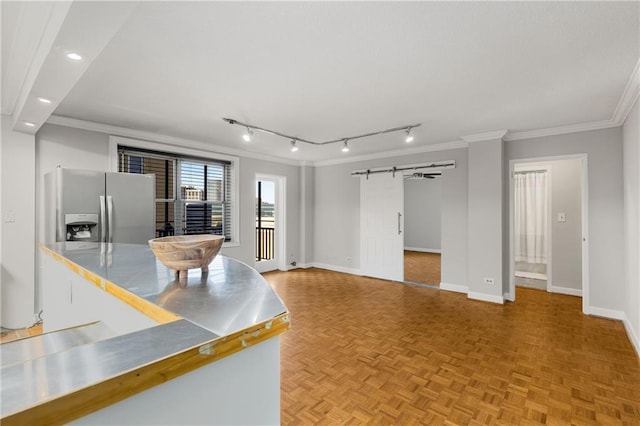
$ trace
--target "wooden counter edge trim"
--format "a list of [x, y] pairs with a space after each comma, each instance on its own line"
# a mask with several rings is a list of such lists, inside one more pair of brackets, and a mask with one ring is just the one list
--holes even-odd
[[96, 384], [2, 418], [2, 426], [33, 424], [62, 424], [72, 421], [187, 373], [283, 333], [290, 327], [289, 313], [285, 312], [271, 319], [234, 333], [217, 338], [155, 362], [140, 367]]
[[175, 321], [182, 318], [181, 317], [139, 297], [133, 294], [104, 278], [82, 267], [40, 243], [41, 250], [70, 269], [78, 275], [91, 283], [95, 286], [113, 296], [137, 310], [146, 316], [161, 324]]

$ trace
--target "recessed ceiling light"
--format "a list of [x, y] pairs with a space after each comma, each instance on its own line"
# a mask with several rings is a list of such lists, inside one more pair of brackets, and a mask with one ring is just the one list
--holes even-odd
[[43, 103], [47, 104], [51, 104], [52, 102], [51, 100], [46, 98], [40, 97], [38, 97], [38, 100]]
[[70, 60], [78, 61], [82, 60], [82, 56], [74, 52], [71, 52], [66, 54], [67, 58], [72, 59]]
[[28, 127], [35, 127], [35, 124], [31, 122], [24, 122], [24, 125]]

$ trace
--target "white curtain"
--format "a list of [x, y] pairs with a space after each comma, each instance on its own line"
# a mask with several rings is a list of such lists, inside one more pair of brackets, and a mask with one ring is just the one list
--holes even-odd
[[514, 179], [515, 185], [515, 258], [517, 262], [540, 263], [547, 264], [548, 220], [548, 203], [547, 176], [546, 172], [535, 171], [535, 172], [524, 172], [515, 173]]

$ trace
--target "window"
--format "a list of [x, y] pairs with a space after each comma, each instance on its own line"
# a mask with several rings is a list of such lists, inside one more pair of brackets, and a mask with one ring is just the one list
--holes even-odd
[[196, 234], [207, 234], [224, 235], [227, 242], [232, 240], [231, 163], [227, 161], [189, 157], [128, 147], [118, 146], [119, 167], [119, 172], [152, 174], [156, 175], [156, 236]]

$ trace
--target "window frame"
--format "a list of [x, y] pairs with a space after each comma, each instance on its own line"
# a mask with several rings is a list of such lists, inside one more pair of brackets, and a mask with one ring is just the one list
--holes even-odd
[[[196, 204], [209, 205], [213, 207], [219, 205], [223, 217], [222, 230], [222, 235], [226, 235], [224, 223], [226, 214], [225, 213], [227, 201], [226, 198], [226, 192], [227, 177], [226, 170], [227, 166], [232, 167], [225, 162], [224, 164], [218, 160], [217, 162], [213, 160], [198, 158], [191, 158], [185, 157], [176, 159], [176, 204], [180, 205], [179, 209], [180, 213], [180, 226], [184, 232], [187, 226], [184, 222], [188, 222], [188, 204]], [[193, 200], [180, 196], [178, 199], [178, 188], [183, 188], [183, 182], [184, 172], [183, 166], [185, 163], [191, 165], [202, 165], [205, 174], [208, 166], [212, 166], [217, 167], [221, 167], [222, 185], [222, 201], [202, 200]], [[203, 174], [203, 184], [206, 188], [207, 175]], [[205, 198], [207, 198], [206, 190], [205, 192]], [[185, 232], [185, 235], [190, 234]], [[178, 223], [176, 218], [176, 225]]]
[[[230, 163], [230, 187], [229, 191], [231, 195], [230, 205], [231, 239], [223, 243], [223, 247], [235, 247], [240, 245], [239, 218], [239, 168], [240, 162], [238, 157], [227, 155], [212, 151], [208, 151], [188, 146], [176, 146], [176, 145], [136, 139], [126, 138], [118, 136], [109, 136], [109, 156], [110, 170], [114, 172], [118, 172], [118, 167], [119, 157], [118, 152], [119, 146], [134, 148], [158, 152], [158, 154], [164, 153], [181, 157], [191, 157], [184, 160], [211, 161], [212, 163], [219, 162], [226, 162]], [[175, 193], [176, 202], [178, 202], [178, 194]], [[177, 182], [179, 185], [179, 176], [177, 176]], [[175, 190], [179, 190], [178, 185]]]

